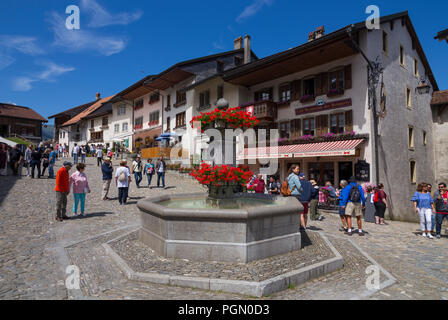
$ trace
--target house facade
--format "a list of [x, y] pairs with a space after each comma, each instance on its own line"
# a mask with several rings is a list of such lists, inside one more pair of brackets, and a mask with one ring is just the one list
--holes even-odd
[[[327, 180], [337, 185], [339, 181], [355, 175], [361, 183], [383, 183], [390, 200], [390, 219], [414, 221], [418, 220], [409, 203], [418, 182], [435, 182], [431, 104], [430, 103], [432, 92], [439, 89], [407, 12], [381, 18], [381, 30], [367, 30], [364, 23], [358, 23], [325, 35], [322, 27], [311, 33], [308, 42], [300, 46], [225, 72], [221, 79], [230, 85], [224, 95], [231, 106], [238, 105], [253, 113], [260, 121], [259, 129], [279, 129], [278, 146], [271, 149], [246, 147], [237, 159], [248, 163], [255, 173], [268, 165], [269, 159], [278, 161], [278, 170], [273, 175], [283, 179], [292, 164], [298, 163], [309, 179], [315, 179], [322, 186]], [[380, 63], [383, 70], [374, 89], [368, 79], [368, 67], [374, 65], [371, 61]], [[201, 84], [201, 90], [207, 87], [212, 90], [216, 83]], [[376, 118], [371, 100], [374, 95], [376, 99]]]
[[7, 138], [8, 137], [21, 137], [33, 143], [37, 144], [42, 141], [42, 124], [49, 121], [30, 108], [10, 104], [0, 103], [0, 136]]
[[434, 92], [431, 104], [433, 127], [434, 146], [435, 168], [436, 175], [435, 178], [437, 184], [443, 182], [448, 184], [448, 163], [446, 160], [446, 156], [448, 152], [448, 89], [447, 90]]

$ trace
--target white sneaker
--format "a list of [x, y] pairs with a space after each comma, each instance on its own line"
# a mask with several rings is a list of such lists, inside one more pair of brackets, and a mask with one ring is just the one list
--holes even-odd
[[428, 236], [426, 235], [428, 234], [424, 233], [421, 235], [426, 238]]
[[428, 233], [427, 236], [429, 239], [433, 239], [434, 238], [431, 233]]

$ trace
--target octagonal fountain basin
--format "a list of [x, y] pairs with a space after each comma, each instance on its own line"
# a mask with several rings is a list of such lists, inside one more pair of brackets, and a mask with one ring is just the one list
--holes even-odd
[[281, 197], [252, 194], [238, 194], [229, 199], [215, 200], [208, 198], [207, 194], [195, 194], [165, 195], [139, 201], [138, 206], [141, 212], [141, 220], [142, 226], [139, 232], [139, 240], [147, 245], [158, 254], [164, 257], [190, 260], [195, 261], [210, 261], [247, 262], [287, 253], [301, 248], [301, 238], [299, 230], [300, 220], [300, 214], [303, 210], [301, 203], [294, 197]]

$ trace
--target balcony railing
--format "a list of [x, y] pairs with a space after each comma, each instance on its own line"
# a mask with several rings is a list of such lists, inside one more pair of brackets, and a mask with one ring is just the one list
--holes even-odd
[[141, 152], [142, 158], [146, 159], [151, 158], [156, 158], [163, 157], [169, 159], [189, 159], [189, 153], [187, 149], [177, 148], [176, 148], [175, 148], [153, 147], [155, 148], [146, 148], [141, 150]]
[[273, 121], [277, 116], [277, 103], [270, 101], [262, 101], [260, 102], [256, 102], [254, 105], [254, 115], [257, 119], [262, 120], [268, 120]]

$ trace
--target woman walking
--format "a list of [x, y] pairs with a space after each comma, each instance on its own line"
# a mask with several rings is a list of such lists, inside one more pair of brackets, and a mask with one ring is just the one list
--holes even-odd
[[30, 177], [31, 173], [31, 155], [33, 151], [32, 145], [29, 145], [25, 151], [25, 162], [27, 169], [27, 177]]
[[115, 179], [116, 185], [118, 189], [118, 200], [120, 204], [121, 205], [125, 205], [127, 202], [128, 195], [129, 185], [132, 180], [131, 181], [131, 176], [129, 168], [127, 166], [127, 161], [124, 160], [120, 162], [120, 166], [116, 171], [115, 175]]
[[5, 144], [2, 143], [0, 146], [0, 175], [2, 176], [6, 176], [7, 174], [7, 166], [9, 158], [8, 152]]
[[411, 200], [414, 204], [414, 209], [416, 213], [420, 219], [420, 224], [423, 237], [427, 237], [433, 240], [433, 237], [430, 232], [431, 226], [431, 218], [432, 214], [435, 210], [434, 201], [430, 193], [428, 193], [427, 187], [425, 183], [420, 183], [417, 188], [417, 190]]
[[49, 166], [49, 162], [50, 154], [51, 150], [47, 148], [43, 154], [42, 155], [42, 164], [43, 168], [41, 173], [41, 177], [42, 175], [43, 177], [46, 170]]
[[39, 179], [41, 176], [41, 163], [42, 155], [37, 146], [33, 152], [32, 151], [31, 158], [31, 164], [32, 168], [31, 173], [31, 178], [34, 179], [35, 174], [35, 168], [37, 168], [37, 175]]
[[155, 172], [155, 167], [153, 163], [152, 164], [152, 159], [148, 159], [146, 164], [144, 168], [144, 171], [147, 176], [148, 182], [148, 188], [150, 188], [151, 184], [152, 178]]
[[376, 219], [376, 211], [375, 203], [374, 202], [375, 192], [372, 186], [368, 185], [366, 189], [366, 203], [365, 218], [365, 222], [375, 223], [376, 220], [377, 220], [376, 224], [378, 224], [379, 218]]
[[78, 163], [76, 167], [77, 171], [71, 175], [70, 180], [70, 188], [73, 187], [74, 200], [73, 213], [76, 217], [78, 210], [78, 206], [80, 203], [81, 211], [81, 216], [85, 216], [85, 204], [86, 194], [91, 192], [88, 182], [86, 174], [84, 173], [86, 165], [82, 163]]
[[[288, 186], [292, 196], [296, 197], [299, 202], [300, 202], [300, 197], [302, 189], [301, 183], [299, 177], [300, 170], [300, 166], [297, 164], [293, 164], [295, 165], [292, 165], [288, 173], [287, 182], [288, 182]], [[306, 215], [304, 210], [301, 215], [301, 228], [306, 229], [307, 221], [307, 213]]]
[[383, 189], [384, 189], [384, 185], [382, 183], [378, 184], [377, 189], [374, 196], [375, 214], [376, 224], [384, 225], [386, 224], [384, 220], [385, 212], [388, 207], [387, 198], [387, 196]]

